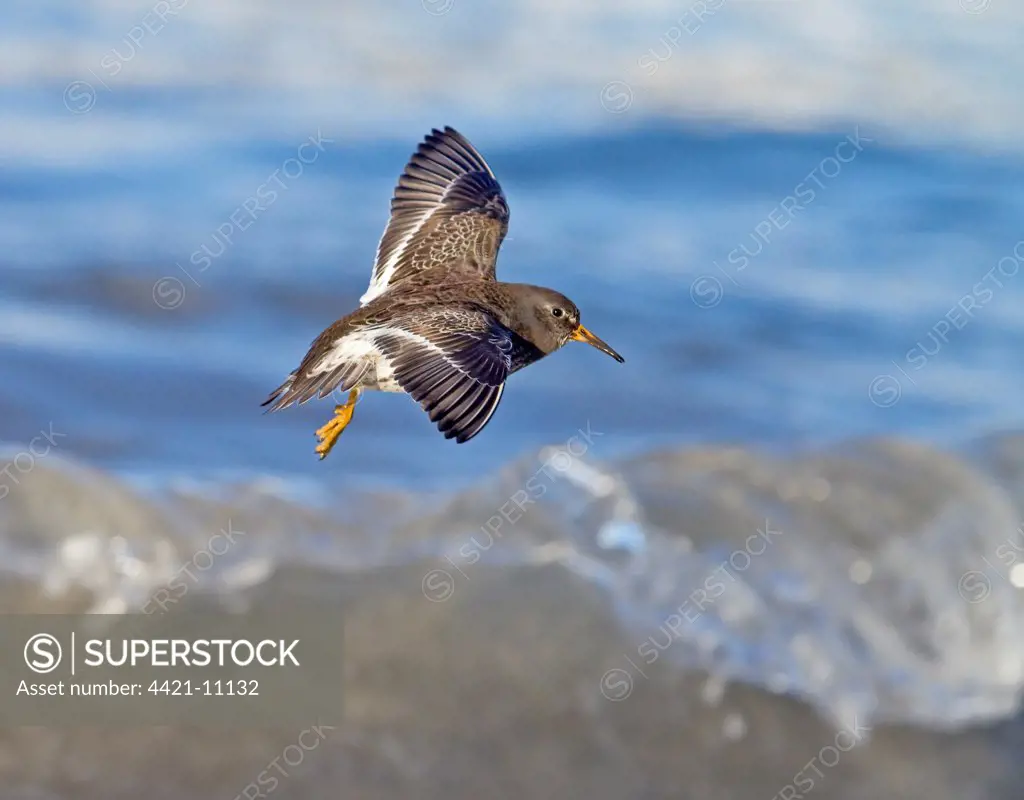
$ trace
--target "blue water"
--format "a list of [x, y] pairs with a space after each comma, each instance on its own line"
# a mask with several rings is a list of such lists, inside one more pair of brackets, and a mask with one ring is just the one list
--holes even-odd
[[[914, 1], [912, 18], [880, 3], [803, 5], [729, 2], [647, 76], [639, 62], [686, 10], [655, 0], [620, 8], [528, 3], [501, 9], [459, 1], [445, 13], [303, 3], [203, 5], [194, 0], [111, 77], [101, 64], [148, 10], [125, 3], [20, 5], [0, 41], [0, 440], [13, 455], [44, 430], [62, 433], [56, 454], [11, 490], [0, 510], [0, 562], [49, 586], [80, 582], [103, 610], [136, 608], [208, 535], [234, 519], [252, 538], [210, 573], [210, 591], [239, 590], [232, 566], [256, 584], [284, 564], [325, 570], [330, 581], [396, 564], [426, 576], [439, 564], [468, 585], [479, 573], [459, 555], [570, 437], [590, 431], [592, 444], [485, 556], [485, 568], [558, 566], [600, 590], [603, 614], [633, 643], [614, 664], [590, 664], [572, 679], [597, 691], [603, 669], [633, 664], [647, 643], [761, 524], [786, 532], [666, 653], [665, 662], [798, 698], [841, 725], [859, 717], [945, 730], [1017, 714], [1021, 681], [1019, 571], [994, 556], [1020, 533], [1023, 321], [1024, 173], [1016, 73], [992, 67], [995, 56], [1017, 65], [1022, 12], [996, 3], [983, 15]], [[409, 397], [368, 393], [329, 459], [317, 461], [313, 433], [332, 413], [331, 399], [265, 416], [259, 405], [299, 361], [318, 332], [355, 307], [366, 286], [395, 180], [425, 132], [451, 123], [479, 147], [506, 190], [512, 222], [498, 261], [499, 278], [555, 287], [581, 306], [584, 323], [626, 357], [625, 365], [576, 344], [515, 375], [486, 431], [465, 446], [444, 440]], [[981, 573], [992, 597], [971, 594]]]
[[[621, 366], [586, 348], [572, 346], [515, 377], [487, 433], [464, 447], [443, 441], [407, 397], [368, 396], [333, 458], [320, 465], [312, 454], [312, 432], [330, 413], [329, 401], [263, 418], [258, 403], [296, 363], [319, 330], [354, 307], [365, 286], [394, 179], [421, 131], [399, 144], [333, 136], [306, 166], [293, 161], [272, 181], [303, 139], [273, 139], [254, 131], [241, 141], [129, 163], [5, 170], [0, 178], [6, 287], [0, 338], [7, 346], [0, 374], [9, 388], [0, 437], [17, 441], [48, 421], [67, 431], [68, 450], [117, 471], [156, 473], [273, 473], [318, 476], [355, 485], [461, 482], [546, 443], [563, 440], [588, 421], [603, 432], [607, 456], [681, 444], [729, 442], [789, 450], [862, 436], [899, 433], [947, 444], [1018, 425], [1022, 378], [1008, 367], [1021, 346], [1019, 261], [1013, 255], [1024, 205], [1021, 160], [888, 146], [875, 140], [841, 150], [850, 163], [823, 162], [856, 127], [799, 135], [694, 129], [667, 122], [607, 135], [565, 136], [494, 147], [467, 128], [503, 183], [512, 211], [511, 229], [499, 259], [499, 277], [557, 287], [580, 304], [586, 323], [627, 356]], [[251, 216], [237, 210], [264, 184], [278, 195]], [[982, 281], [975, 305], [939, 321]], [[777, 209], [804, 182], [800, 209]], [[154, 284], [166, 276], [168, 297], [154, 297]]]

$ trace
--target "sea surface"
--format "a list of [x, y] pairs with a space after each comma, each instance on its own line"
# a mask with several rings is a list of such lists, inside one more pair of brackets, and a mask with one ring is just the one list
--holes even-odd
[[[495, 55], [474, 42], [476, 9], [418, 3], [376, 48], [361, 42], [373, 15], [303, 4], [309, 23], [331, 21], [350, 50], [321, 51], [265, 4], [223, 3], [223, 22], [195, 0], [129, 56], [124, 36], [149, 9], [122, 4], [13, 6], [18, 40], [54, 46], [54, 62], [5, 58], [0, 107], [12, 125], [0, 138], [0, 565], [4, 610], [136, 612], [222, 530], [245, 533], [194, 582], [196, 596], [243, 601], [270, 590], [344, 592], [347, 724], [285, 786], [289, 796], [416, 797], [772, 798], [788, 797], [1019, 798], [1024, 674], [1024, 373], [1017, 367], [1024, 348], [1024, 157], [1007, 138], [1012, 112], [973, 127], [907, 121], [893, 93], [877, 108], [846, 101], [827, 113], [803, 113], [791, 96], [786, 125], [740, 88], [717, 107], [665, 99], [686, 54], [660, 39], [681, 14], [647, 2], [621, 33], [619, 66], [587, 64], [544, 87], [510, 64], [490, 96], [469, 70], [458, 74], [473, 103], [427, 85], [441, 65], [431, 62], [420, 84], [399, 51], [455, 43], [490, 65], [527, 24], [510, 10]], [[507, 193], [512, 223], [498, 262], [499, 278], [552, 286], [578, 303], [585, 323], [626, 357], [625, 365], [576, 344], [514, 376], [485, 433], [463, 446], [444, 440], [407, 396], [366, 395], [330, 458], [317, 461], [313, 431], [331, 415], [330, 399], [267, 416], [259, 408], [323, 328], [353, 308], [366, 286], [396, 175], [430, 126], [455, 125], [482, 150]], [[284, 730], [231, 739], [164, 731], [37, 731], [4, 733], [0, 763], [11, 797], [234, 797], [295, 734]], [[612, 41], [615, 13], [602, 5], [590, 29], [552, 13], [551, 24], [586, 41]], [[752, 34], [726, 6], [705, 23], [710, 36]], [[372, 61], [374, 81], [331, 88], [323, 64], [359, 74]], [[645, 85], [641, 57], [660, 65]]]

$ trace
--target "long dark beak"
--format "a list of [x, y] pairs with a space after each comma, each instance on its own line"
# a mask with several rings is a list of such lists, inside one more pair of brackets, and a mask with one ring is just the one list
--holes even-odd
[[624, 363], [624, 358], [601, 339], [592, 333], [581, 324], [579, 324], [571, 336], [571, 340], [584, 342], [592, 346], [613, 358], [620, 363]]

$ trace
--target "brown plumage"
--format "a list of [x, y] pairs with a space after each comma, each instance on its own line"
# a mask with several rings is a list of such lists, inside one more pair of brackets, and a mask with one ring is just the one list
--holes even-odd
[[623, 358], [579, 323], [579, 309], [563, 294], [541, 287], [495, 281], [495, 261], [508, 226], [509, 212], [502, 190], [487, 164], [469, 142], [451, 127], [434, 131], [421, 144], [401, 176], [391, 204], [392, 214], [378, 248], [371, 285], [361, 299], [361, 307], [324, 330], [313, 343], [301, 364], [263, 403], [271, 412], [340, 390], [349, 392], [349, 402], [335, 408], [336, 417], [318, 431], [320, 457], [324, 458], [349, 422], [358, 396], [365, 388], [408, 393], [419, 403], [447, 437], [463, 443], [474, 436], [488, 423], [499, 403], [507, 376], [574, 340], [586, 341], [621, 362]]

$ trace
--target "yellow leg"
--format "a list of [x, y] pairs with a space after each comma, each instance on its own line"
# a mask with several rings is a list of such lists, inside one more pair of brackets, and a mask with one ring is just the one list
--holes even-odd
[[340, 436], [352, 419], [356, 402], [359, 396], [359, 389], [350, 391], [346, 404], [335, 406], [335, 416], [315, 432], [319, 442], [315, 450], [321, 461], [327, 456]]

